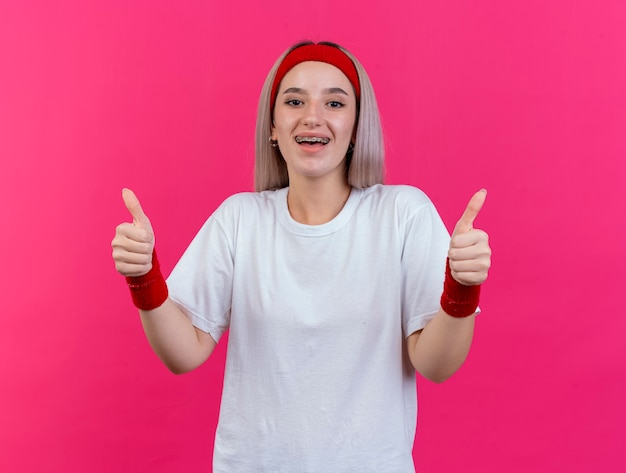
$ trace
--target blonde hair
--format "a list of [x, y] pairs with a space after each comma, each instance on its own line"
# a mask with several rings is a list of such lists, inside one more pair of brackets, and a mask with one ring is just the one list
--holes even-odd
[[[357, 124], [353, 150], [346, 157], [346, 173], [349, 185], [358, 188], [363, 188], [384, 182], [384, 142], [378, 107], [373, 88], [365, 69], [355, 57], [342, 47], [333, 43], [323, 42], [319, 43], [339, 48], [352, 60], [359, 76], [360, 100], [357, 106]], [[255, 190], [260, 191], [284, 188], [290, 184], [286, 165], [278, 148], [272, 147], [270, 141], [272, 122], [272, 110], [270, 110], [271, 89], [278, 68], [286, 55], [295, 48], [312, 43], [309, 41], [296, 44], [283, 53], [270, 70], [262, 88], [258, 106], [255, 143]]]

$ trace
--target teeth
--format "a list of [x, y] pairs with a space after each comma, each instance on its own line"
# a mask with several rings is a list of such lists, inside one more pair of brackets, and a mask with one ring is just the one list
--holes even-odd
[[311, 143], [318, 143], [327, 144], [330, 140], [329, 138], [321, 137], [305, 137], [297, 136], [295, 139], [297, 143], [304, 143], [302, 142]]

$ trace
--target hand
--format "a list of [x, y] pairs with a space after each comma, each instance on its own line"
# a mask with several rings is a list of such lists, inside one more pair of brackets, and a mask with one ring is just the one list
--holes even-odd
[[486, 232], [474, 228], [474, 221], [481, 209], [486, 199], [487, 191], [483, 189], [473, 195], [464, 212], [454, 229], [451, 239], [448, 255], [451, 272], [454, 279], [461, 284], [469, 286], [482, 284], [487, 278], [489, 269], [491, 265], [491, 249], [488, 243], [488, 236]]
[[133, 223], [123, 223], [117, 226], [115, 236], [111, 242], [113, 259], [118, 272], [125, 276], [135, 277], [142, 276], [148, 273], [152, 267], [152, 255], [155, 242], [154, 233], [150, 221], [143, 211], [139, 201], [131, 189], [123, 189], [122, 196], [125, 204], [133, 219]]

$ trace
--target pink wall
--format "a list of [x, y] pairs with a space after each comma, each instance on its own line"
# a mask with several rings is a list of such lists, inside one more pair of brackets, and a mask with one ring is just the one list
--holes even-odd
[[488, 187], [490, 197], [477, 223], [491, 233], [495, 266], [484, 288], [475, 344], [465, 368], [449, 382], [439, 386], [420, 380], [420, 415], [415, 455], [419, 472], [554, 472], [625, 471], [626, 317], [623, 310], [626, 256], [626, 3], [621, 0], [502, 1], [388, 2], [365, 0], [356, 11], [349, 2], [282, 0], [276, 2], [168, 1], [1, 1], [0, 6], [0, 209], [3, 264], [0, 280], [3, 308], [0, 322], [0, 472], [208, 472], [221, 385], [223, 349], [199, 371], [179, 378], [168, 373], [148, 348], [122, 279], [114, 271], [109, 248], [115, 225], [127, 217], [119, 192], [124, 185], [135, 189], [156, 229], [162, 265], [168, 273], [200, 225], [226, 195], [251, 188], [255, 109], [261, 83], [272, 62], [286, 46], [301, 38], [330, 39], [348, 46], [366, 65], [377, 89], [387, 135], [389, 182], [415, 184], [431, 195], [449, 226], [454, 224], [473, 190]]

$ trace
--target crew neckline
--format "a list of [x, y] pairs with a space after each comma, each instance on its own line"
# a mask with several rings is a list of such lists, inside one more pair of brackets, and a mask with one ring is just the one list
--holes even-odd
[[297, 222], [291, 215], [288, 208], [287, 199], [289, 188], [287, 187], [277, 190], [277, 197], [276, 202], [278, 218], [281, 224], [289, 231], [294, 234], [301, 236], [318, 237], [327, 235], [335, 232], [345, 225], [351, 218], [362, 194], [362, 190], [352, 187], [350, 194], [346, 202], [338, 214], [332, 219], [325, 223], [317, 225], [310, 225]]

